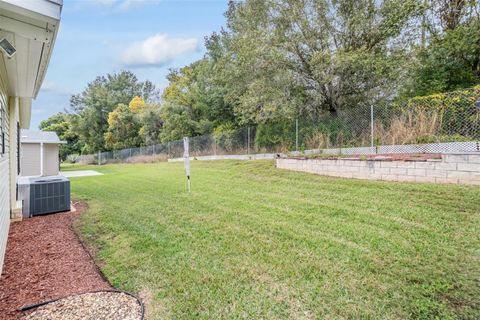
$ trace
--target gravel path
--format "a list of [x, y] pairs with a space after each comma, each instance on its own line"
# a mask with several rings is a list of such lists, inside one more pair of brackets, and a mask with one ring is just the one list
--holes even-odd
[[52, 319], [59, 320], [87, 320], [85, 319], [98, 320], [102, 319], [109, 320], [140, 320], [142, 311], [141, 306], [136, 298], [127, 294], [120, 292], [94, 292], [77, 295], [58, 300], [40, 307], [36, 309], [29, 314], [23, 317], [24, 320], [48, 320]]
[[72, 229], [72, 221], [86, 209], [85, 204], [76, 204], [76, 212], [62, 213], [36, 217], [11, 224], [3, 273], [0, 278], [0, 314], [2, 320], [16, 319], [21, 314], [16, 310], [23, 306], [63, 297], [74, 294], [103, 289], [111, 289], [109, 283], [101, 276], [98, 269]]

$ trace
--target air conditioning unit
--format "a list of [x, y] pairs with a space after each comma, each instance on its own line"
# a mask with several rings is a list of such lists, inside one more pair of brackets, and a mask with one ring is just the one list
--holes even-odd
[[66, 211], [70, 211], [70, 182], [65, 176], [49, 176], [47, 177], [20, 177], [17, 183], [18, 193], [18, 199], [23, 202], [23, 206], [22, 213], [24, 218], [29, 218], [33, 216]]

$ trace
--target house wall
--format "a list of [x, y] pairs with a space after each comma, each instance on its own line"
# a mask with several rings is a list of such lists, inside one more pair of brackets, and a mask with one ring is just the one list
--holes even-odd
[[54, 175], [58, 175], [59, 173], [59, 148], [58, 144], [44, 144], [44, 150], [43, 154], [44, 158], [43, 162], [44, 170], [43, 175], [48, 176]]
[[466, 184], [480, 185], [480, 153], [447, 154], [442, 155], [442, 159], [437, 160], [419, 161], [392, 161], [346, 160], [341, 159], [333, 160], [309, 159], [291, 159], [285, 158], [276, 160], [276, 164], [277, 168], [313, 173], [321, 175], [349, 178], [375, 180], [398, 181], [443, 183]]
[[40, 145], [39, 143], [38, 143], [22, 143], [21, 148], [21, 163], [20, 167], [22, 176], [39, 176], [41, 173]]
[[3, 112], [5, 118], [2, 125], [5, 136], [5, 154], [0, 154], [0, 275], [3, 266], [10, 221], [10, 181], [9, 134], [9, 128], [10, 120], [8, 103], [9, 97], [8, 99], [6, 80], [6, 72], [3, 64], [3, 60], [0, 59], [0, 107]]
[[10, 154], [10, 192], [11, 218], [15, 218], [15, 215], [21, 215], [21, 204], [17, 205], [17, 201], [16, 186], [18, 174], [18, 156], [19, 146], [18, 142], [19, 126], [19, 99], [14, 98], [10, 98], [9, 105], [10, 128], [9, 129], [10, 143], [9, 141], [10, 146], [9, 150]]

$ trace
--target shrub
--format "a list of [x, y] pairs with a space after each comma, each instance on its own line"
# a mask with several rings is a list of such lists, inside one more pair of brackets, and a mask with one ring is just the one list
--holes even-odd
[[77, 158], [76, 162], [81, 164], [84, 165], [97, 164], [97, 161], [96, 161], [94, 156], [92, 155], [82, 155]]
[[[219, 126], [214, 130], [213, 135], [213, 141], [210, 140], [211, 148], [213, 144], [213, 148], [210, 154], [224, 154], [243, 153], [245, 152], [247, 137], [247, 128], [244, 128], [244, 130], [235, 129], [233, 125], [228, 123]], [[252, 135], [253, 138], [253, 132]]]
[[480, 99], [480, 85], [472, 88], [454, 91], [447, 93], [434, 94], [427, 96], [417, 97], [410, 99], [403, 109], [412, 110], [423, 110], [433, 112], [438, 114], [440, 123], [437, 134], [445, 136], [463, 136], [477, 139], [480, 138], [480, 110], [475, 106], [475, 102]]
[[[480, 98], [480, 85], [473, 88], [444, 93], [412, 98], [404, 103], [375, 107], [374, 142], [377, 145], [419, 144], [440, 142], [469, 141], [480, 139], [480, 110], [475, 106], [475, 102]], [[318, 119], [305, 122], [300, 124], [300, 142], [308, 149], [316, 148], [355, 147], [370, 145], [370, 108], [357, 108], [340, 111], [337, 115], [326, 114]]]
[[168, 158], [166, 154], [161, 154], [159, 155], [140, 155], [128, 158], [124, 161], [127, 163], [149, 163], [160, 162], [164, 162], [168, 160]]
[[255, 140], [255, 148], [265, 150], [285, 151], [291, 149], [294, 145], [295, 137], [294, 120], [287, 119], [274, 123], [263, 123], [258, 125], [256, 129]]
[[66, 163], [76, 163], [79, 157], [79, 154], [71, 154], [67, 155], [67, 156], [65, 160]]
[[408, 144], [429, 143], [436, 142], [436, 137], [441, 126], [441, 115], [437, 110], [429, 111], [420, 108], [415, 110], [407, 110], [392, 119], [388, 125], [384, 125], [381, 120], [375, 123], [375, 136], [378, 138], [374, 141], [378, 145], [391, 145]]

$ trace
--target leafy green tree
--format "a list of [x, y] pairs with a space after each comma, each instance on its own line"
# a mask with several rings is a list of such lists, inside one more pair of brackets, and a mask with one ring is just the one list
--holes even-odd
[[232, 110], [225, 102], [222, 87], [214, 83], [212, 67], [214, 65], [208, 59], [202, 59], [190, 65], [177, 70], [171, 71], [167, 78], [169, 81], [169, 85], [164, 91], [162, 96], [163, 101], [161, 117], [164, 122], [161, 135], [162, 141], [167, 141], [178, 140], [185, 136], [199, 135], [204, 134], [211, 133], [215, 127], [223, 123], [234, 121], [234, 116]]
[[435, 37], [449, 30], [453, 30], [462, 24], [470, 20], [479, 18], [480, 3], [475, 0], [434, 0], [432, 1], [424, 1], [427, 5], [425, 13], [425, 19], [426, 17], [425, 25], [428, 32], [434, 37]]
[[112, 146], [112, 144], [106, 144], [104, 138], [108, 128], [108, 114], [111, 112], [120, 104], [128, 105], [131, 100], [137, 95], [147, 102], [158, 99], [158, 93], [152, 83], [148, 81], [144, 82], [139, 82], [136, 76], [127, 70], [116, 74], [97, 77], [94, 81], [90, 82], [82, 93], [72, 96], [70, 101], [72, 110], [78, 115], [73, 123], [83, 145], [82, 152], [86, 153], [90, 153], [105, 149], [106, 145]]
[[109, 113], [108, 120], [108, 129], [105, 135], [105, 144], [108, 149], [117, 150], [126, 148], [139, 147], [142, 141], [139, 133], [141, 126], [139, 119], [138, 114], [128, 106], [120, 103], [113, 111]]
[[61, 112], [51, 116], [45, 120], [40, 122], [39, 129], [43, 131], [52, 131], [56, 132], [60, 139], [68, 143], [60, 145], [59, 150], [60, 158], [62, 161], [66, 159], [68, 155], [73, 154], [79, 154], [81, 150], [81, 145], [78, 134], [73, 130], [72, 121], [73, 115]]
[[471, 13], [471, 8], [475, 6], [480, 11], [480, 6], [479, 2], [455, 1], [450, 2], [442, 1], [443, 5], [439, 8], [433, 7], [438, 16], [429, 28], [431, 35], [429, 40], [425, 47], [418, 48], [416, 61], [412, 65], [411, 71], [412, 77], [403, 90], [403, 95], [408, 97], [428, 95], [434, 93], [451, 91], [462, 88], [467, 88], [480, 83], [480, 17]]
[[399, 83], [404, 77], [402, 62], [406, 60], [410, 41], [406, 36], [412, 28], [412, 23], [422, 12], [421, 4], [417, 0], [395, 1], [353, 1], [349, 0], [331, 1], [297, 0], [251, 0], [243, 2], [231, 2], [227, 14], [227, 29], [211, 41], [209, 48], [225, 48], [218, 59], [225, 65], [223, 69], [227, 88], [226, 101], [234, 106], [235, 115], [245, 123], [269, 122], [299, 114], [314, 116], [325, 111], [336, 113], [338, 109], [352, 107], [362, 104], [370, 104], [395, 95]]
[[142, 139], [142, 144], [146, 146], [156, 144], [160, 142], [160, 136], [164, 122], [161, 117], [160, 105], [154, 104], [147, 104], [145, 108], [140, 115], [140, 119], [141, 127], [139, 133]]
[[160, 108], [158, 104], [146, 103], [140, 96], [135, 96], [130, 102], [128, 106], [120, 103], [108, 116], [108, 129], [105, 135], [105, 142], [107, 148], [115, 150], [155, 144], [159, 142], [159, 137], [162, 128], [163, 122], [160, 117]]

